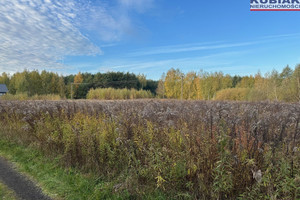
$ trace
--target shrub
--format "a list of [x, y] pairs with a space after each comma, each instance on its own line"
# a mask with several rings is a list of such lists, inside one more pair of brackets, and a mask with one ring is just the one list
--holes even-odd
[[29, 96], [25, 93], [20, 93], [15, 95], [9, 94], [7, 94], [0, 97], [1, 100], [61, 100], [62, 98], [58, 95], [53, 94], [43, 95], [39, 95]]
[[108, 100], [127, 99], [134, 99], [149, 98], [153, 98], [153, 94], [149, 91], [142, 90], [130, 89], [130, 90], [126, 88], [124, 89], [104, 88], [99, 88], [97, 89], [92, 89], [88, 92], [87, 97], [87, 99], [91, 99]]
[[224, 100], [241, 101], [247, 101], [248, 99], [249, 94], [251, 89], [249, 88], [227, 88], [229, 89], [224, 89], [217, 92], [216, 95], [215, 99], [218, 100]]

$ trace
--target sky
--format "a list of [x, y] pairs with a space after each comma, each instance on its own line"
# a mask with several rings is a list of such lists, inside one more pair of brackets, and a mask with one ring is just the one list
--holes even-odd
[[30, 70], [44, 70], [53, 71], [63, 75], [87, 72], [93, 73], [113, 71], [130, 72], [137, 74], [145, 74], [147, 78], [157, 80], [171, 68], [177, 68], [186, 73], [192, 71], [198, 72], [202, 70], [209, 72], [221, 71], [231, 75], [254, 75], [259, 71], [263, 74], [274, 69], [280, 71], [287, 65], [293, 68], [300, 63], [300, 29], [299, 22], [300, 12], [295, 11], [269, 12], [250, 12], [250, 1], [230, 1], [218, 0], [212, 1], [194, 0], [52, 0], [0, 0], [0, 73], [5, 72], [12, 74], [25, 69]]

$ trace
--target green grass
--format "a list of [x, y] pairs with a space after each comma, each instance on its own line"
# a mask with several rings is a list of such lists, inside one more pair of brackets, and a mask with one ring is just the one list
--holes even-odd
[[[40, 152], [33, 148], [23, 146], [4, 140], [0, 138], [0, 155], [6, 158], [15, 164], [17, 169], [39, 184], [44, 193], [57, 200], [64, 199], [68, 200], [103, 199], [137, 199], [137, 197], [130, 196], [127, 191], [119, 192], [115, 192], [114, 187], [117, 183], [106, 181], [99, 177], [97, 177], [92, 174], [83, 174], [72, 168], [66, 169], [61, 166], [59, 162], [60, 158], [49, 159]], [[162, 193], [158, 192], [155, 194], [145, 194], [143, 199], [166, 199]], [[4, 191], [0, 184], [0, 198], [5, 199], [1, 196]], [[4, 192], [4, 195], [10, 195], [11, 193]]]
[[17, 199], [16, 196], [13, 191], [12, 191], [8, 188], [2, 183], [0, 181], [0, 199], [3, 200], [15, 200]]

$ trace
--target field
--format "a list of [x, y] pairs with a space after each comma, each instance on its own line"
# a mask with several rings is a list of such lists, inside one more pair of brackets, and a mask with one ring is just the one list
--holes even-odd
[[259, 103], [161, 100], [132, 100], [130, 101], [0, 101], [0, 136], [9, 141], [36, 148], [41, 151], [50, 158], [60, 158], [61, 165], [67, 168], [73, 168], [85, 173], [89, 173], [110, 181], [114, 184], [109, 185], [112, 193], [126, 193], [133, 199], [140, 199], [150, 193], [161, 193], [165, 198], [178, 199], [300, 199], [300, 104], [273, 103], [263, 102]]

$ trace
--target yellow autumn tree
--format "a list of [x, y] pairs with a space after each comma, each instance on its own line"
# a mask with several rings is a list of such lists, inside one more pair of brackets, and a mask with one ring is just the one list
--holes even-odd
[[195, 86], [196, 90], [196, 97], [195, 99], [199, 100], [203, 100], [202, 89], [201, 84], [202, 86], [202, 81], [200, 77], [201, 76], [197, 76], [194, 81]]
[[183, 88], [183, 98], [186, 99], [196, 99], [197, 97], [197, 91], [196, 80], [197, 76], [195, 72], [190, 72], [188, 73], [187, 73], [183, 81], [184, 81]]
[[81, 73], [79, 71], [78, 73], [74, 78], [74, 84], [79, 84], [83, 82], [83, 77]]
[[251, 75], [249, 76], [244, 76], [240, 82], [238, 83], [236, 87], [239, 88], [250, 88], [254, 87], [255, 80], [253, 76]]
[[78, 95], [78, 90], [79, 86], [83, 81], [83, 77], [81, 73], [79, 71], [78, 73], [74, 78], [75, 89], [72, 91], [70, 92], [74, 94], [71, 94], [71, 96], [76, 96], [74, 97], [78, 96], [77, 93]]
[[165, 93], [168, 98], [174, 98], [179, 99], [181, 96], [181, 89], [183, 74], [179, 69], [173, 69], [173, 68], [168, 71], [166, 76], [164, 86], [165, 84]]

